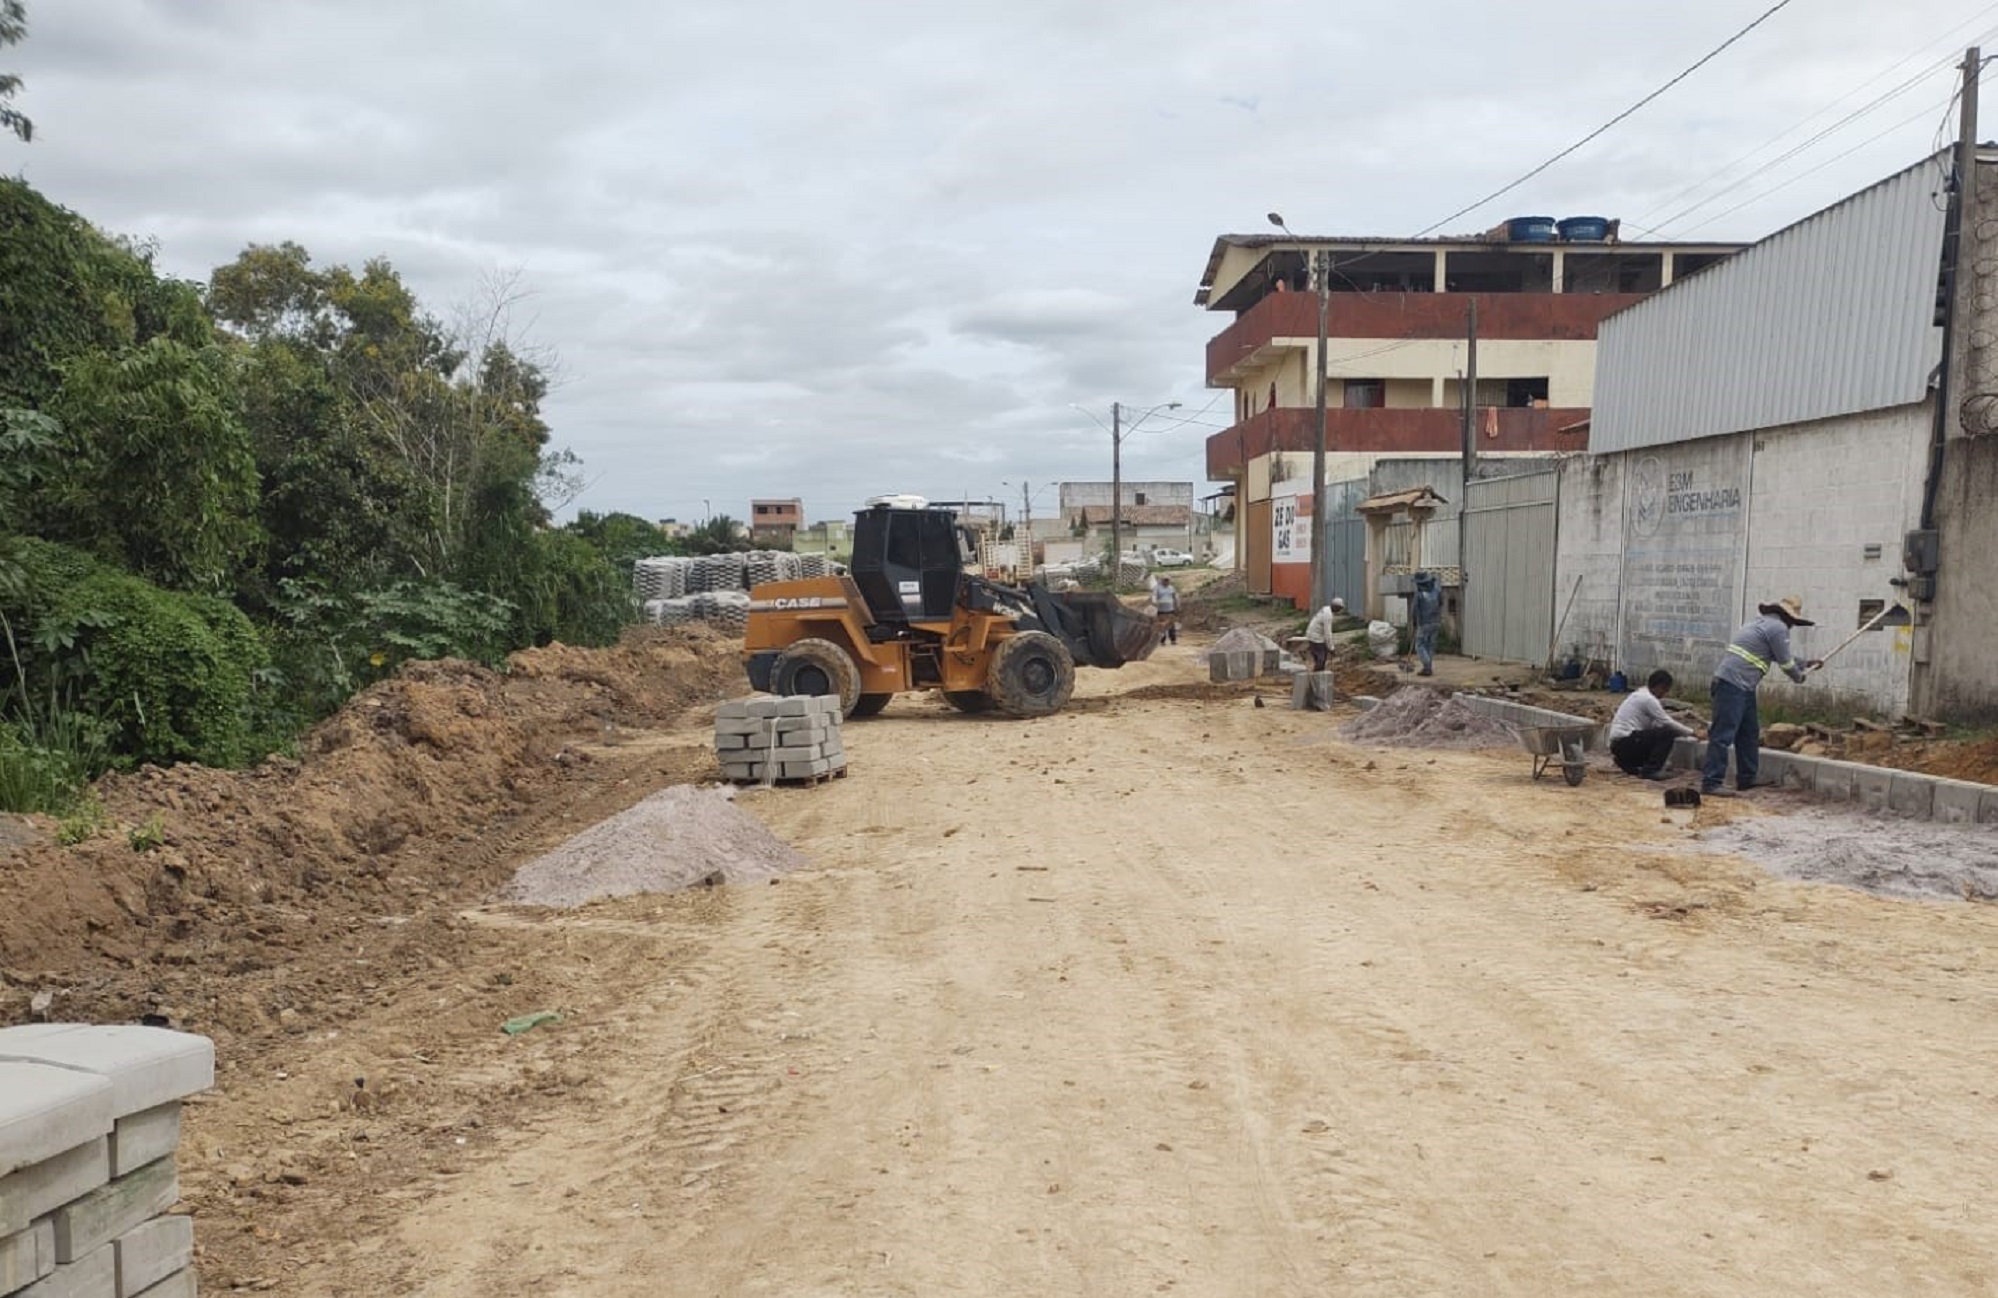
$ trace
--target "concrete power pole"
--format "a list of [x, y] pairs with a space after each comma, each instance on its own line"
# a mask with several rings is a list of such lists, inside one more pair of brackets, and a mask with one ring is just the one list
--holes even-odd
[[1022, 523], [1024, 554], [1021, 569], [1024, 574], [1022, 581], [1032, 577], [1034, 570], [1033, 539], [1030, 484], [1023, 480], [1021, 485], [1022, 495]]
[[1459, 571], [1466, 567], [1465, 543], [1467, 524], [1468, 487], [1473, 474], [1475, 455], [1475, 426], [1478, 406], [1476, 399], [1478, 376], [1477, 346], [1478, 342], [1476, 301], [1473, 297], [1467, 306], [1467, 352], [1463, 409], [1461, 481], [1459, 507]]
[[1111, 529], [1113, 554], [1111, 561], [1111, 590], [1115, 591], [1121, 584], [1121, 510], [1121, 404], [1113, 401], [1112, 410], [1113, 470], [1113, 491]]
[[1324, 505], [1327, 445], [1327, 353], [1329, 324], [1329, 283], [1332, 260], [1330, 250], [1321, 250], [1313, 256], [1312, 277], [1317, 296], [1317, 330], [1315, 410], [1316, 414], [1312, 485], [1312, 528], [1310, 548], [1308, 611], [1314, 612], [1328, 602], [1326, 549], [1329, 532]]

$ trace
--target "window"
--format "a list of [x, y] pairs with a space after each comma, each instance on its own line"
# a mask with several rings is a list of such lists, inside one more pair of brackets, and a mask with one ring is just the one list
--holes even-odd
[[1385, 380], [1374, 379], [1344, 381], [1343, 404], [1345, 408], [1381, 408], [1385, 406], [1386, 387]]
[[1148, 502], [1146, 492], [1137, 492], [1135, 495], [1135, 506], [1145, 506]]
[[[1857, 627], [1862, 628], [1885, 611], [1885, 601], [1878, 599], [1862, 599], [1859, 603]], [[1876, 626], [1875, 630], [1881, 629]]]
[[1549, 382], [1547, 377], [1512, 378], [1506, 381], [1506, 406], [1513, 407], [1545, 406], [1548, 400]]

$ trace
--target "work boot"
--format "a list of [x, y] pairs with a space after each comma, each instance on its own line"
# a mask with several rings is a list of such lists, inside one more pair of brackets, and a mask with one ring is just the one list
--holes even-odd
[[1734, 799], [1737, 795], [1736, 791], [1722, 786], [1702, 786], [1701, 792], [1703, 797]]
[[1433, 676], [1433, 669], [1425, 667], [1416, 672], [1419, 676], [1428, 677]]

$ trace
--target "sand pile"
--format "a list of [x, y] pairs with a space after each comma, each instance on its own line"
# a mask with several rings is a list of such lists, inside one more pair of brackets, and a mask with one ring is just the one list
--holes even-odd
[[1780, 878], [1835, 884], [1894, 899], [1998, 901], [1998, 825], [1948, 825], [1872, 817], [1846, 812], [1807, 810], [1796, 814], [1743, 818], [1700, 835], [1700, 848], [1740, 855]]
[[1515, 741], [1512, 730], [1494, 719], [1475, 712], [1443, 692], [1410, 685], [1397, 690], [1374, 709], [1342, 728], [1341, 736], [1354, 741], [1396, 747], [1475, 749], [1511, 746]]
[[1236, 627], [1220, 636], [1204, 654], [1224, 654], [1237, 651], [1262, 652], [1279, 649], [1278, 643], [1246, 627]]
[[766, 881], [800, 867], [805, 860], [754, 818], [734, 805], [732, 789], [677, 786], [665, 789], [574, 836], [553, 851], [521, 868], [503, 894], [509, 900], [533, 905], [572, 907], [603, 898], [677, 891], [709, 880], [737, 884]]

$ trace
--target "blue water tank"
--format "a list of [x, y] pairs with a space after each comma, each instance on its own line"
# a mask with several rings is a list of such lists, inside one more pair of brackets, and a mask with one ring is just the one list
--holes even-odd
[[1578, 216], [1561, 220], [1558, 224], [1560, 239], [1570, 242], [1606, 242], [1609, 235], [1610, 222], [1605, 218], [1590, 216]]
[[1553, 217], [1528, 216], [1510, 219], [1507, 224], [1509, 241], [1529, 243], [1552, 242], [1557, 238], [1558, 226]]

